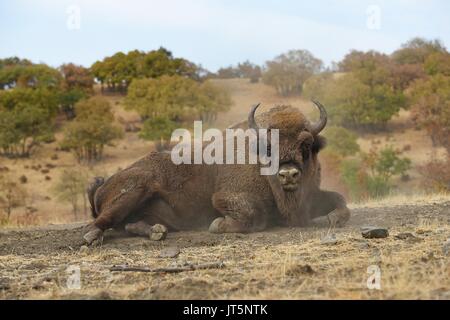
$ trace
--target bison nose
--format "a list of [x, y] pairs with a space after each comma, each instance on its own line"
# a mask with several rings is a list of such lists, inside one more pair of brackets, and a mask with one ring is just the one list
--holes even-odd
[[300, 172], [297, 168], [293, 167], [289, 168], [282, 168], [278, 173], [280, 179], [282, 183], [294, 183], [298, 182], [300, 176]]

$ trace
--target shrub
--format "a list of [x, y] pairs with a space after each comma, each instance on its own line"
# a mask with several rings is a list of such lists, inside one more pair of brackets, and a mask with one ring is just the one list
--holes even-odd
[[[87, 174], [79, 168], [80, 169], [65, 170], [61, 175], [59, 180], [53, 189], [59, 200], [70, 203], [72, 207], [72, 212], [74, 216], [75, 222], [79, 217], [78, 213], [82, 210], [85, 217], [87, 214], [87, 200], [86, 189], [88, 182]], [[81, 203], [81, 209], [80, 206], [80, 201]]]
[[327, 148], [332, 151], [344, 157], [354, 155], [360, 150], [359, 146], [357, 142], [357, 135], [351, 131], [341, 127], [331, 127], [327, 127], [323, 135], [327, 138]]
[[64, 138], [60, 146], [65, 149], [72, 150], [75, 154], [79, 162], [85, 161], [89, 162], [102, 159], [103, 153], [104, 145], [111, 145], [113, 140], [121, 138], [123, 134], [122, 130], [113, 124], [114, 118], [110, 104], [105, 98], [99, 97], [93, 97], [86, 100], [82, 100], [75, 105], [76, 116], [73, 122], [69, 123], [64, 130]]
[[450, 192], [450, 155], [444, 160], [439, 160], [433, 157], [429, 162], [423, 165], [418, 168], [419, 173], [421, 174], [425, 183], [425, 187], [430, 190], [440, 192]]
[[340, 169], [343, 181], [349, 189], [351, 198], [355, 200], [360, 200], [370, 198], [379, 198], [387, 195], [392, 188], [392, 177], [398, 175], [402, 176], [410, 169], [411, 163], [410, 159], [400, 157], [398, 152], [389, 147], [386, 147], [378, 151], [374, 149], [367, 153], [362, 153], [359, 158], [347, 159], [342, 161]]

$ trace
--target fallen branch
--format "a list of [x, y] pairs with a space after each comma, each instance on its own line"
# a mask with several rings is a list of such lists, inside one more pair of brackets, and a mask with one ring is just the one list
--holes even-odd
[[217, 262], [213, 263], [209, 263], [196, 265], [189, 264], [184, 266], [176, 267], [153, 268], [142, 266], [117, 265], [112, 266], [109, 271], [117, 271], [128, 272], [132, 271], [137, 272], [144, 272], [167, 273], [176, 273], [180, 272], [189, 271], [209, 269], [218, 269], [226, 267], [223, 262]]

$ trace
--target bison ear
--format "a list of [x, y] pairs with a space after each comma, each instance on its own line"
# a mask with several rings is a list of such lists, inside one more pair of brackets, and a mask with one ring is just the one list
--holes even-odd
[[320, 135], [316, 135], [318, 136], [315, 136], [313, 144], [311, 150], [313, 154], [316, 154], [322, 149], [326, 146], [326, 138]]

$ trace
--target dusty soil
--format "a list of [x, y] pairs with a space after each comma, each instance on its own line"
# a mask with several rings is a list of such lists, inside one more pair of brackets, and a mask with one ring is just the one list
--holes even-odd
[[[165, 241], [155, 242], [143, 238], [131, 237], [116, 231], [108, 231], [101, 247], [81, 248], [81, 224], [71, 225], [57, 225], [30, 229], [0, 230], [0, 298], [7, 299], [61, 299], [234, 299], [238, 298], [287, 299], [406, 299], [450, 299], [450, 256], [444, 253], [443, 244], [450, 236], [450, 200], [447, 196], [443, 201], [418, 204], [389, 205], [354, 208], [350, 224], [344, 228], [330, 231], [320, 222], [309, 228], [279, 228], [252, 234], [234, 234], [216, 235], [205, 232], [185, 232], [171, 233]], [[108, 269], [113, 265], [124, 264], [155, 268], [207, 263], [223, 262], [225, 268], [172, 273], [112, 272]], [[390, 236], [384, 239], [365, 239], [361, 236], [360, 227], [365, 225], [375, 225], [389, 228]], [[381, 290], [368, 290], [367, 285], [367, 267], [377, 265], [381, 271]], [[68, 288], [68, 279], [70, 285], [70, 270], [80, 267], [81, 289]], [[173, 258], [159, 258], [162, 248], [178, 247], [180, 254]], [[321, 238], [328, 232], [336, 233], [337, 244], [321, 244]], [[397, 239], [400, 233], [411, 233], [412, 237]]]

